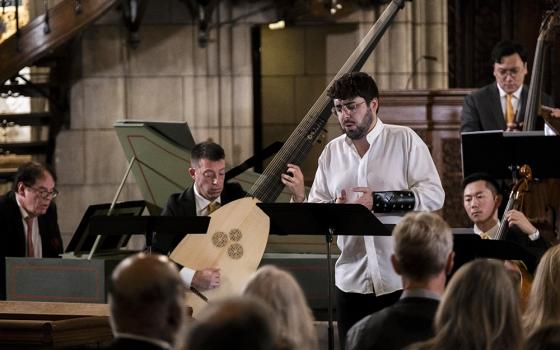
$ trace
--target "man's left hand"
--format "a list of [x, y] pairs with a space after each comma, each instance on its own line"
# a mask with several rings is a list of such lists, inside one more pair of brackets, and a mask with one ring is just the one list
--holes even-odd
[[281, 174], [281, 180], [284, 185], [291, 191], [293, 201], [297, 203], [302, 203], [305, 199], [305, 194], [304, 177], [299, 166], [292, 164], [287, 164], [287, 174]]

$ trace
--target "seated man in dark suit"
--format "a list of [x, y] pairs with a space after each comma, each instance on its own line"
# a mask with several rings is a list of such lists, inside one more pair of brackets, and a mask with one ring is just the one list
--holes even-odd
[[451, 229], [443, 219], [436, 214], [420, 212], [407, 214], [395, 228], [393, 234], [395, 241], [395, 251], [391, 258], [394, 270], [401, 276], [404, 290], [399, 301], [393, 305], [367, 316], [352, 327], [347, 336], [346, 349], [352, 350], [379, 349], [401, 349], [415, 342], [433, 337], [433, 330], [432, 325], [440, 299], [444, 291], [447, 274], [451, 272], [453, 265], [453, 240]]
[[[474, 173], [463, 180], [463, 189], [464, 207], [467, 214], [474, 224], [474, 231], [483, 238], [490, 239], [496, 239], [500, 223], [498, 216], [498, 210], [502, 201], [502, 197], [499, 191], [499, 186], [495, 179], [490, 175], [485, 173]], [[510, 210], [505, 214], [508, 224], [507, 240], [513, 241], [522, 246], [539, 258], [544, 254], [548, 246], [538, 231], [521, 211], [515, 210]]]
[[[528, 86], [523, 84], [527, 71], [527, 54], [521, 43], [506, 40], [500, 42], [493, 48], [492, 52], [494, 82], [466, 96], [461, 115], [461, 132], [496, 130], [506, 130], [510, 131], [518, 129], [523, 121], [528, 93]], [[549, 95], [542, 94], [542, 103], [547, 106], [552, 106], [553, 102]], [[553, 108], [550, 114], [556, 117], [560, 117], [560, 109]]]
[[[57, 220], [57, 212], [55, 204], [52, 200], [59, 194], [55, 188], [56, 179], [53, 171], [38, 162], [28, 162], [20, 166], [15, 175], [12, 190], [0, 197], [0, 225], [2, 244], [0, 244], [0, 277], [3, 285], [5, 269], [5, 257], [58, 257], [62, 252], [63, 245]], [[4, 288], [0, 285], [0, 298], [4, 300]]]
[[[246, 196], [247, 194], [238, 183], [225, 183], [225, 152], [221, 146], [213, 142], [201, 142], [193, 147], [191, 154], [191, 165], [188, 171], [194, 182], [192, 186], [179, 193], [172, 194], [169, 199], [162, 213], [165, 216], [206, 216], [223, 205]], [[220, 287], [220, 270], [215, 268], [208, 268], [196, 271], [184, 266], [179, 272], [188, 287], [192, 286], [198, 289], [210, 289]], [[288, 164], [286, 172], [292, 174], [291, 181], [286, 182], [284, 178], [282, 180], [294, 195], [300, 191], [304, 191], [303, 182], [303, 176], [299, 168]], [[156, 234], [153, 247], [155, 251], [165, 254], [170, 253], [180, 242], [181, 238], [174, 241]], [[289, 175], [283, 174], [283, 178]]]
[[[194, 146], [191, 152], [191, 165], [188, 171], [194, 182], [192, 186], [188, 187], [182, 193], [175, 193], [171, 195], [162, 213], [165, 216], [206, 216], [221, 206], [238, 199], [245, 197], [246, 193], [238, 183], [225, 183], [225, 152], [221, 146], [212, 142], [203, 142]], [[220, 283], [220, 270], [215, 268], [208, 268], [196, 271], [184, 266], [179, 273], [188, 287], [192, 286], [198, 289], [208, 289], [217, 288]], [[172, 241], [167, 237], [155, 235], [154, 246], [155, 251], [165, 254], [170, 253], [179, 243], [182, 238]]]
[[167, 257], [157, 254], [149, 254], [141, 253], [124, 259], [113, 272], [109, 292], [110, 322], [115, 338], [108, 349], [115, 350], [165, 350], [178, 348], [184, 337], [186, 316], [185, 309], [185, 287], [174, 264]]

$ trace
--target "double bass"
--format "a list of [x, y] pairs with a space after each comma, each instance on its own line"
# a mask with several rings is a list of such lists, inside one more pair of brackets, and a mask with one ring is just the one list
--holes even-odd
[[545, 50], [547, 43], [551, 41], [554, 28], [558, 25], [560, 18], [560, 3], [557, 3], [552, 10], [546, 12], [543, 21], [542, 21], [535, 51], [535, 55], [525, 111], [523, 122], [523, 131], [534, 131], [536, 127], [536, 119], [538, 115], [542, 115], [546, 123], [558, 134], [560, 134], [560, 120], [550, 116], [551, 107], [541, 105], [542, 86], [543, 82]]
[[187, 302], [193, 309], [194, 316], [209, 302], [218, 298], [240, 293], [245, 284], [256, 270], [263, 255], [268, 238], [269, 217], [257, 207], [256, 202], [274, 202], [284, 187], [280, 180], [280, 176], [286, 169], [288, 163], [300, 164], [308, 153], [330, 117], [331, 101], [327, 94], [328, 89], [336, 79], [347, 73], [359, 71], [400, 9], [404, 8], [404, 0], [392, 0], [382, 14], [320, 96], [249, 191], [250, 197], [231, 202], [211, 214], [211, 221], [206, 235], [187, 235], [172, 252], [171, 259], [185, 266], [199, 270], [210, 266], [221, 268], [221, 284], [219, 288], [205, 291], [203, 295], [199, 293], [188, 293]]
[[[551, 10], [546, 12], [541, 25], [536, 47], [531, 79], [523, 122], [523, 131], [535, 131], [537, 116], [541, 115], [548, 126], [560, 136], [560, 119], [550, 116], [551, 107], [541, 105], [542, 86], [543, 82], [545, 51], [547, 45], [551, 40], [555, 29], [560, 22], [560, 3], [557, 3]], [[521, 208], [525, 214], [539, 230], [549, 245], [558, 244], [560, 236], [560, 184], [558, 179], [545, 179], [533, 186], [531, 195], [527, 197], [525, 203]], [[545, 152], [550, 150], [542, 150]]]

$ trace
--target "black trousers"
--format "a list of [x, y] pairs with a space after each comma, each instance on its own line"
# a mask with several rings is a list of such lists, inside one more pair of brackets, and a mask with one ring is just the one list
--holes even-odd
[[346, 334], [352, 326], [363, 318], [371, 314], [395, 303], [401, 296], [403, 290], [399, 290], [392, 293], [379, 296], [373, 294], [347, 293], [342, 291], [338, 288], [335, 288], [335, 298], [337, 314], [337, 320], [338, 332], [340, 343], [340, 349], [345, 350]]

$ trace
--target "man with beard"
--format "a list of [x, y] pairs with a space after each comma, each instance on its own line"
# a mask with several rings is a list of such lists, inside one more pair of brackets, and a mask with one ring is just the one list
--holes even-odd
[[[386, 223], [397, 223], [406, 211], [431, 211], [440, 209], [444, 201], [444, 193], [437, 171], [427, 147], [415, 132], [408, 127], [385, 124], [377, 117], [379, 102], [379, 91], [373, 78], [364, 72], [345, 74], [333, 83], [328, 92], [334, 103], [333, 112], [337, 117], [344, 133], [327, 144], [319, 159], [317, 172], [308, 198], [308, 202], [358, 203], [371, 210]], [[348, 329], [362, 318], [394, 302], [399, 298], [402, 286], [400, 277], [392, 270], [390, 258], [394, 251], [392, 236], [339, 236], [336, 241], [341, 252], [335, 267], [336, 301], [338, 316], [339, 338], [343, 347]], [[299, 173], [295, 172], [294, 181], [300, 183]], [[284, 180], [291, 181], [287, 176]]]

